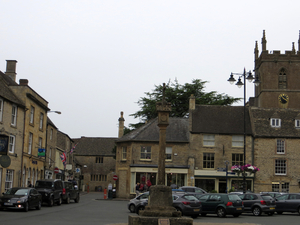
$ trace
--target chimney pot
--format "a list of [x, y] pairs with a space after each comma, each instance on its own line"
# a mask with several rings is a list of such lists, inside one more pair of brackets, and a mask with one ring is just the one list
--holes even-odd
[[19, 81], [19, 85], [22, 86], [28, 86], [28, 80], [26, 79], [20, 79]]

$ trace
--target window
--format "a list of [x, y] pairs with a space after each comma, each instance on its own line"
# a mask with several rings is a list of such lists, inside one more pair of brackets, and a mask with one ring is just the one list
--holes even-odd
[[287, 78], [285, 69], [281, 69], [279, 73], [278, 84], [279, 89], [286, 89], [287, 87]]
[[281, 191], [287, 193], [289, 193], [289, 183], [282, 183], [281, 186], [282, 191], [281, 189]]
[[42, 139], [43, 138], [39, 137], [39, 143], [38, 148], [42, 148]]
[[43, 122], [44, 114], [42, 113], [40, 114], [40, 118], [39, 129], [42, 130], [43, 128]]
[[279, 192], [279, 182], [272, 182], [272, 192]]
[[10, 135], [9, 138], [9, 153], [14, 153], [15, 145], [15, 136], [14, 135]]
[[279, 119], [271, 118], [270, 123], [271, 127], [281, 127], [281, 119]]
[[203, 135], [203, 146], [214, 146], [215, 144], [215, 135]]
[[286, 175], [286, 160], [278, 159], [276, 160], [275, 161], [275, 175]]
[[126, 160], [127, 158], [127, 147], [122, 147], [122, 160]]
[[285, 152], [285, 141], [281, 139], [277, 139], [277, 154], [284, 154]]
[[5, 187], [5, 191], [6, 191], [11, 188], [13, 187], [13, 170], [7, 170], [6, 173]]
[[32, 133], [29, 133], [29, 137], [28, 150], [28, 154], [31, 154], [32, 150], [33, 135]]
[[142, 146], [141, 149], [141, 154], [140, 159], [151, 159], [151, 146], [146, 146], [148, 147]]
[[232, 154], [232, 166], [237, 165], [243, 165], [243, 154]]
[[3, 113], [3, 99], [0, 98], [0, 123], [2, 121]]
[[51, 127], [50, 134], [50, 140], [52, 140], [53, 136], [53, 129]]
[[30, 124], [34, 124], [34, 113], [35, 109], [32, 105], [30, 111]]
[[16, 126], [17, 112], [17, 106], [13, 105], [12, 108], [12, 117], [11, 124], [12, 126]]
[[103, 157], [96, 157], [96, 163], [103, 163]]
[[203, 153], [203, 168], [214, 168], [214, 153]]
[[244, 136], [242, 135], [233, 135], [232, 138], [232, 147], [243, 147], [244, 145]]
[[295, 122], [295, 126], [296, 128], [300, 128], [300, 120], [298, 119], [296, 119]]
[[172, 147], [166, 147], [166, 151], [165, 149], [166, 153], [165, 151], [166, 157], [165, 159], [170, 161], [171, 159], [172, 161]]

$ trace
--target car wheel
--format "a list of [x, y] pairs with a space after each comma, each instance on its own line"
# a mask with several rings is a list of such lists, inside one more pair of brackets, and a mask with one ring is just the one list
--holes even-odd
[[267, 216], [272, 216], [274, 213], [275, 212], [271, 212], [267, 213], [269, 215]]
[[129, 211], [132, 213], [136, 212], [135, 211], [135, 205], [133, 204], [132, 203], [129, 207]]
[[29, 208], [28, 202], [25, 202], [23, 208], [24, 206], [24, 211], [27, 212], [28, 212]]
[[60, 196], [58, 200], [57, 205], [61, 205], [62, 203], [62, 197]]
[[42, 204], [40, 200], [38, 203], [38, 206], [36, 206], [36, 209], [39, 210], [41, 209], [41, 206]]
[[217, 216], [221, 218], [226, 217], [226, 212], [224, 208], [223, 207], [219, 207], [218, 209], [217, 207]]
[[176, 207], [175, 209], [180, 212], [181, 212], [181, 216], [183, 216], [183, 213], [181, 209]]
[[235, 217], [238, 217], [242, 214], [239, 213], [237, 213], [232, 215]]
[[54, 201], [53, 197], [51, 197], [48, 203], [48, 206], [51, 207], [54, 205]]
[[140, 212], [141, 211], [145, 209], [145, 207], [143, 206], [141, 206], [137, 208], [137, 213], [139, 216]]
[[258, 207], [254, 207], [252, 211], [253, 215], [256, 216], [260, 216], [262, 212], [262, 210]]
[[78, 194], [74, 201], [76, 202], [74, 203], [78, 203], [80, 199], [80, 198], [79, 194]]
[[66, 204], [69, 204], [70, 202], [70, 197], [69, 195], [65, 201]]
[[204, 213], [201, 213], [201, 216], [206, 216], [208, 214]]

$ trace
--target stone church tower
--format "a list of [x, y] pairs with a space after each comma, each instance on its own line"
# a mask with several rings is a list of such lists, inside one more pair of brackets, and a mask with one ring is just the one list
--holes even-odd
[[259, 78], [261, 84], [255, 88], [255, 92], [254, 105], [258, 107], [267, 108], [287, 108], [300, 109], [300, 35], [299, 33], [298, 46], [298, 51], [295, 50], [294, 41], [292, 44], [292, 50], [287, 51], [283, 54], [279, 51], [275, 50], [272, 52], [268, 52], [265, 31], [263, 31], [262, 44], [262, 51], [259, 57], [259, 53], [257, 41], [254, 49], [255, 59], [255, 73]]

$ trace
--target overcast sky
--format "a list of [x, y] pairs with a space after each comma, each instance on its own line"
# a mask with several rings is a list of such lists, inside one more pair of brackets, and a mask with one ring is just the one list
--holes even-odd
[[[17, 82], [21, 79], [28, 79], [30, 87], [48, 101], [50, 110], [62, 111], [61, 116], [53, 113], [47, 114], [58, 128], [72, 138], [85, 137], [117, 137], [119, 112], [124, 111], [125, 125], [140, 122], [128, 115], [140, 110], [136, 102], [147, 92], [153, 90], [155, 86], [176, 78], [180, 84], [189, 83], [194, 79], [208, 81], [205, 92], [214, 91], [236, 97], [243, 97], [243, 90], [229, 84], [227, 80], [231, 72], [243, 72], [244, 67], [248, 70], [254, 70], [254, 47], [257, 40], [260, 52], [263, 29], [266, 33], [268, 50], [291, 50], [293, 41], [297, 51], [300, 25], [299, 11], [300, 1], [290, 1], [258, 0], [246, 1], [220, 0], [216, 1], [190, 0], [183, 1], [175, 0], [144, 1], [84, 0], [0, 0], [0, 71], [6, 72], [6, 59], [17, 60]], [[253, 95], [254, 86], [247, 84], [247, 99]]]

